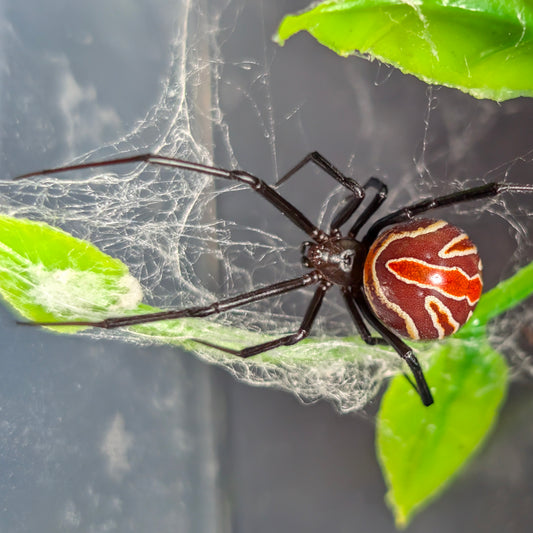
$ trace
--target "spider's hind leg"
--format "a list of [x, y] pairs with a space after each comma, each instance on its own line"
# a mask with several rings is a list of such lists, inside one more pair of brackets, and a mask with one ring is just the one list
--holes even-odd
[[82, 326], [111, 329], [167, 320], [173, 320], [183, 318], [202, 318], [227, 311], [271, 297], [281, 295], [317, 283], [320, 279], [316, 274], [312, 273], [296, 278], [280, 282], [232, 297], [217, 301], [209, 305], [192, 307], [176, 310], [172, 309], [150, 313], [111, 317], [98, 321], [89, 321], [81, 320], [65, 321], [29, 322], [19, 321], [18, 324], [26, 326]]
[[395, 334], [382, 324], [374, 315], [371, 311], [362, 294], [353, 295], [353, 301], [356, 307], [360, 311], [364, 318], [381, 336], [385, 343], [393, 347], [398, 354], [408, 365], [414, 378], [414, 384], [409, 378], [408, 380], [414, 387], [421, 398], [423, 405], [428, 406], [434, 403], [432, 395], [419, 362], [414, 354], [412, 349]]
[[295, 333], [256, 345], [239, 350], [232, 349], [209, 342], [197, 339], [191, 339], [205, 345], [239, 357], [246, 358], [251, 357], [281, 346], [293, 345], [302, 340], [309, 335], [312, 326], [321, 306], [325, 293], [332, 286], [327, 282], [322, 282], [315, 292], [306, 312], [299, 328]]
[[369, 345], [390, 345], [384, 338], [372, 336], [363, 319], [360, 312], [355, 304], [354, 297], [347, 289], [343, 289], [342, 292], [344, 300], [359, 334], [364, 342]]

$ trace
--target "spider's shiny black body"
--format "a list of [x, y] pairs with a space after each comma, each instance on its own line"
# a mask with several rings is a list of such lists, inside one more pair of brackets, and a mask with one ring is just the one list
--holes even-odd
[[[190, 317], [203, 317], [223, 312], [260, 300], [312, 285], [317, 287], [297, 332], [254, 346], [235, 351], [209, 342], [196, 341], [240, 357], [250, 357], [274, 348], [295, 344], [307, 336], [318, 313], [325, 294], [333, 286], [339, 286], [351, 317], [362, 339], [368, 344], [389, 344], [408, 365], [414, 377], [414, 386], [426, 406], [433, 404], [433, 398], [421, 368], [412, 350], [400, 337], [381, 322], [373, 312], [365, 296], [363, 270], [369, 250], [383, 229], [410, 220], [419, 215], [433, 209], [466, 201], [492, 197], [504, 192], [533, 192], [533, 186], [512, 185], [504, 183], [492, 183], [415, 203], [386, 215], [373, 223], [362, 237], [357, 237], [360, 231], [380, 207], [387, 195], [387, 187], [380, 179], [372, 177], [363, 185], [344, 175], [317, 152], [311, 152], [277, 182], [278, 186], [308, 163], [314, 163], [350, 192], [348, 199], [340, 206], [327, 230], [319, 229], [298, 209], [279, 194], [276, 189], [257, 177], [241, 170], [227, 170], [178, 159], [150, 154], [143, 154], [111, 160], [84, 163], [24, 174], [14, 179], [20, 179], [75, 170], [133, 163], [143, 163], [178, 168], [239, 182], [252, 188], [313, 240], [302, 243], [303, 262], [311, 271], [298, 277], [215, 302], [210, 305], [138, 315], [108, 318], [100, 321], [67, 321], [50, 323], [36, 322], [21, 322], [26, 325], [77, 325], [104, 328], [115, 328], [162, 320]], [[368, 199], [366, 206], [344, 234], [341, 229], [357, 211], [366, 196]], [[367, 324], [375, 330], [379, 336], [372, 336]]]

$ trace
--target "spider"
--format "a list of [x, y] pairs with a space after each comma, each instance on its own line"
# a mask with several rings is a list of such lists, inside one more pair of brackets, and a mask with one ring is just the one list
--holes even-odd
[[[533, 185], [517, 185], [495, 182], [416, 202], [386, 215], [373, 222], [362, 237], [357, 237], [362, 228], [376, 212], [387, 197], [388, 188], [379, 178], [371, 177], [362, 185], [342, 173], [318, 152], [311, 152], [291, 169], [272, 187], [254, 175], [241, 170], [228, 170], [150, 153], [48, 169], [17, 176], [15, 180], [76, 170], [134, 163], [140, 163], [184, 169], [245, 184], [268, 201], [311, 239], [302, 243], [302, 261], [308, 272], [295, 278], [279, 282], [204, 306], [121, 317], [111, 317], [97, 321], [19, 322], [31, 326], [87, 326], [109, 329], [156, 321], [189, 317], [203, 317], [228, 311], [247, 304], [313, 285], [316, 289], [297, 332], [239, 350], [230, 349], [207, 341], [193, 339], [202, 344], [245, 359], [281, 346], [293, 345], [309, 335], [326, 293], [333, 286], [339, 287], [349, 313], [360, 336], [369, 345], [383, 344], [391, 346], [407, 364], [415, 380], [409, 379], [426, 407], [435, 402], [420, 365], [413, 351], [400, 337], [415, 339], [440, 339], [455, 332], [469, 319], [482, 292], [481, 263], [475, 246], [464, 232], [442, 220], [416, 217], [430, 210], [463, 202], [492, 197], [505, 192], [533, 192]], [[298, 209], [274, 190], [308, 163], [315, 164], [351, 193], [338, 208], [327, 230], [319, 229]], [[356, 212], [369, 192], [372, 196], [345, 234], [340, 230]], [[368, 326], [377, 332], [378, 336], [372, 334]]]

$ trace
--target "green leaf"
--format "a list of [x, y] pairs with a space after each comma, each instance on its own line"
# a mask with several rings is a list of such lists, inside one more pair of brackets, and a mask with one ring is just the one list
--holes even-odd
[[457, 88], [478, 98], [488, 98], [499, 101], [522, 96], [533, 96], [533, 2], [526, 0], [417, 0], [408, 2], [399, 0], [336, 0], [325, 2], [298, 14], [285, 16], [274, 39], [282, 45], [290, 36], [305, 29], [321, 43], [342, 56], [357, 53], [390, 64], [431, 84], [439, 84]]
[[494, 424], [506, 393], [508, 369], [504, 358], [490, 346], [487, 334], [488, 321], [520, 303], [533, 294], [533, 262], [483, 295], [470, 321], [454, 337], [442, 342], [429, 345], [434, 349], [430, 365], [425, 375], [434, 395], [435, 403], [428, 408], [422, 406], [416, 393], [402, 375], [394, 378], [384, 396], [378, 416], [377, 433], [377, 452], [386, 482], [389, 489], [387, 498], [395, 516], [398, 527], [406, 526], [414, 514], [422, 509], [445, 488], [483, 442]]
[[434, 395], [435, 403], [427, 408], [423, 406], [414, 390], [402, 375], [393, 380], [383, 399], [379, 413], [377, 431], [377, 453], [388, 488], [387, 500], [395, 516], [397, 527], [402, 528], [408, 524], [414, 514], [422, 509], [443, 490], [479, 447], [494, 424], [506, 393], [508, 370], [504, 358], [490, 347], [487, 340], [466, 342], [453, 339], [442, 344], [432, 359], [431, 367], [425, 374]]
[[471, 337], [478, 334], [478, 331], [485, 332], [484, 326], [492, 319], [500, 315], [506, 311], [514, 307], [528, 297], [533, 293], [533, 262], [523, 268], [510, 278], [499, 283], [495, 288], [484, 294], [477, 306], [470, 320], [455, 336], [459, 338], [464, 338]]

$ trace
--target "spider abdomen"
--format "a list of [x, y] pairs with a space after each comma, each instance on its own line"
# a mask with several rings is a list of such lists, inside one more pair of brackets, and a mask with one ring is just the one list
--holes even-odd
[[482, 293], [481, 262], [476, 247], [462, 230], [442, 220], [419, 219], [396, 225], [382, 233], [371, 246], [365, 262], [364, 273], [364, 288], [366, 297], [374, 312], [385, 325], [402, 336], [414, 339], [438, 339], [454, 333], [469, 319]]

